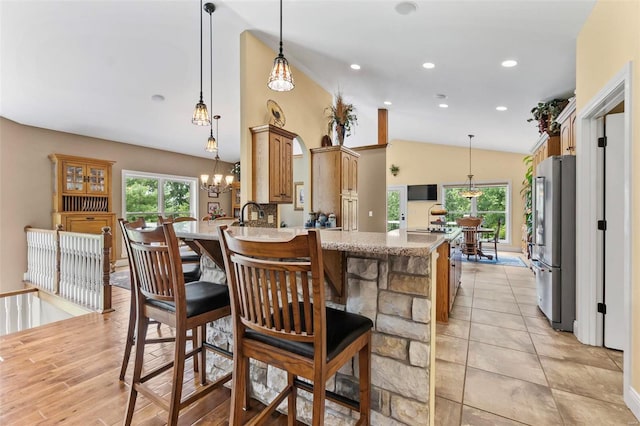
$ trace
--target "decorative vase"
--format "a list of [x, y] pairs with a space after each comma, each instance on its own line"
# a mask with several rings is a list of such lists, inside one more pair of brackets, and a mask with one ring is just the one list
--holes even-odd
[[337, 139], [340, 146], [342, 146], [344, 142], [345, 133], [346, 131], [345, 126], [340, 124], [336, 124], [336, 129]]

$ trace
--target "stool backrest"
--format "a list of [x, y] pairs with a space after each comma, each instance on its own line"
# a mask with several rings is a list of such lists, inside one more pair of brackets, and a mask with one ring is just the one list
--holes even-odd
[[316, 352], [326, 347], [324, 336], [326, 325], [324, 291], [324, 276], [319, 231], [309, 229], [308, 234], [298, 235], [287, 241], [249, 241], [244, 237], [238, 238], [225, 226], [220, 226], [218, 230], [226, 268], [234, 320], [246, 327], [262, 333], [284, 339], [314, 343]]
[[184, 280], [177, 239], [174, 232], [172, 223], [166, 223], [159, 227], [142, 229], [133, 227], [131, 224], [125, 223], [124, 228], [135, 273], [138, 292], [150, 299], [176, 303], [176, 313], [185, 311]]

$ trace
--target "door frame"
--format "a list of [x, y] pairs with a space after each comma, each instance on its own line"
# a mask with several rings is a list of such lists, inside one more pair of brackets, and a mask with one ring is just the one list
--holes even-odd
[[[408, 212], [407, 189], [407, 185], [390, 185], [386, 187], [386, 192], [393, 191], [399, 191], [399, 198], [400, 204], [399, 208], [401, 216], [402, 214], [402, 208], [404, 205], [404, 224], [401, 219], [399, 229], [406, 229], [408, 221]], [[388, 221], [388, 216], [385, 219], [385, 228], [387, 227]], [[388, 206], [386, 206], [385, 216], [387, 216]], [[384, 198], [388, 199], [387, 193]]]
[[631, 354], [632, 333], [631, 302], [632, 287], [631, 274], [632, 246], [631, 237], [633, 233], [631, 214], [632, 190], [631, 172], [632, 162], [632, 88], [631, 83], [632, 65], [629, 61], [578, 113], [577, 123], [576, 190], [576, 278], [576, 322], [574, 328], [576, 336], [580, 342], [591, 345], [602, 346], [603, 317], [597, 311], [597, 303], [601, 300], [602, 290], [602, 282], [597, 275], [597, 260], [599, 248], [599, 237], [596, 225], [599, 217], [597, 189], [599, 173], [597, 161], [597, 138], [603, 135], [602, 117], [624, 100], [624, 136], [623, 147], [625, 159], [624, 166], [624, 185], [623, 226], [626, 231], [622, 243], [623, 263], [624, 315], [627, 328], [623, 361], [623, 390], [625, 402], [636, 416], [640, 418], [640, 394], [631, 387], [631, 371], [639, 366], [632, 360], [640, 358], [640, 354]]

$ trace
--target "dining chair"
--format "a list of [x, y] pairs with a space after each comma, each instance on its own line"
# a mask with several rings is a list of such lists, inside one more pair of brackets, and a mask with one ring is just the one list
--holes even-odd
[[462, 255], [466, 254], [468, 261], [471, 255], [475, 256], [475, 259], [478, 260], [478, 245], [477, 228], [482, 222], [482, 218], [472, 217], [457, 218], [456, 223], [463, 228], [462, 229], [464, 239], [462, 247]]
[[[131, 425], [138, 393], [168, 411], [168, 425], [176, 425], [180, 410], [211, 392], [218, 385], [230, 380], [230, 373], [213, 382], [206, 383], [206, 349], [203, 344], [206, 334], [206, 324], [229, 315], [231, 311], [228, 288], [224, 285], [201, 281], [197, 281], [185, 284], [182, 272], [182, 263], [179, 255], [178, 242], [171, 222], [155, 228], [140, 229], [123, 223], [135, 276], [136, 318], [136, 347], [133, 376], [124, 424]], [[143, 371], [147, 331], [151, 317], [175, 329], [174, 360], [159, 366], [154, 363]], [[186, 398], [182, 398], [185, 362], [187, 358], [197, 356], [200, 366], [199, 372], [200, 386]], [[173, 368], [169, 401], [155, 390], [163, 390], [162, 386], [152, 385], [148, 381]], [[192, 351], [186, 352], [187, 330], [196, 329]]]
[[[225, 225], [218, 228], [230, 290], [234, 341], [234, 364], [230, 422], [233, 426], [241, 424], [243, 405], [248, 405], [249, 389], [244, 385], [250, 357], [287, 371], [287, 385], [264, 410], [251, 420], [251, 424], [261, 424], [288, 396], [288, 425], [295, 425], [297, 389], [302, 388], [313, 394], [312, 425], [324, 425], [325, 398], [360, 412], [360, 424], [370, 424], [370, 384], [371, 335], [372, 321], [367, 317], [326, 307], [325, 302], [323, 260], [319, 232], [314, 230], [295, 236], [288, 241], [249, 240], [245, 237], [239, 238]], [[359, 363], [359, 403], [325, 390], [325, 383], [344, 364], [357, 354]], [[312, 385], [301, 380], [298, 376], [313, 381]]]
[[500, 232], [501, 226], [501, 218], [498, 218], [496, 228], [494, 234], [489, 238], [483, 238], [479, 239], [479, 250], [484, 253], [483, 244], [484, 243], [486, 248], [486, 244], [493, 245], [494, 256], [496, 261], [498, 260], [498, 255], [497, 246], [499, 239]]
[[[180, 239], [177, 240], [179, 241], [180, 255], [183, 266], [183, 271], [186, 282], [196, 281], [200, 278], [201, 272], [200, 263], [201, 253], [195, 251]], [[197, 221], [197, 219], [193, 217], [177, 217], [173, 216], [165, 217], [158, 215], [158, 224], [171, 223], [171, 222], [176, 223], [192, 221]]]

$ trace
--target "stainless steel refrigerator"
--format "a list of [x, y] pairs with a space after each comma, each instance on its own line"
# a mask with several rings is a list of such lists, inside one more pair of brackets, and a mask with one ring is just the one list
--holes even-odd
[[575, 236], [575, 184], [576, 178], [575, 157], [570, 155], [549, 157], [538, 165], [534, 182], [534, 212], [533, 235], [534, 239], [533, 254], [533, 268], [536, 278], [538, 305], [555, 330], [572, 331], [575, 318], [575, 261], [576, 257]]

